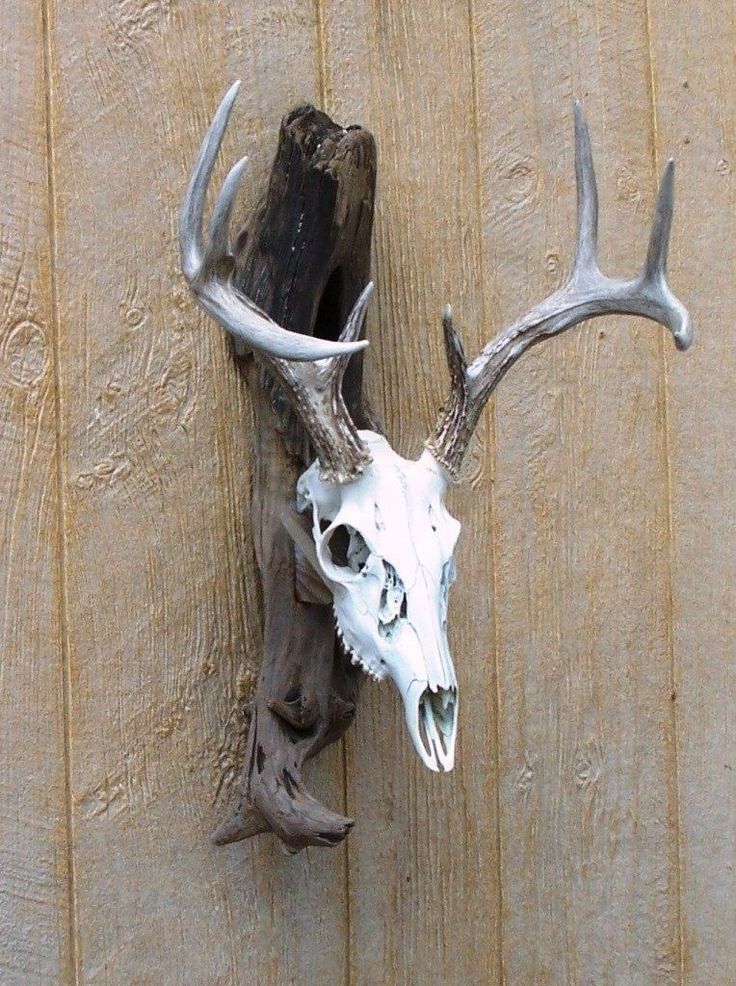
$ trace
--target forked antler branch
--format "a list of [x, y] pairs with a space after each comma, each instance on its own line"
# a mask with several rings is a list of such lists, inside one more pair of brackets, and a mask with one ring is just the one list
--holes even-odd
[[280, 326], [233, 285], [234, 260], [230, 240], [230, 222], [234, 198], [247, 161], [244, 157], [233, 166], [226, 178], [212, 212], [207, 243], [202, 232], [205, 201], [213, 169], [240, 84], [236, 81], [222, 100], [202, 144], [182, 206], [180, 220], [180, 245], [182, 270], [200, 305], [240, 342], [251, 349], [277, 379], [308, 432], [324, 478], [339, 482], [356, 478], [371, 459], [342, 398], [342, 381], [350, 356], [368, 344], [359, 338], [373, 286], [370, 282], [359, 297], [338, 339], [333, 341], [290, 331]]
[[646, 258], [641, 273], [630, 279], [611, 278], [600, 272], [597, 259], [598, 199], [589, 135], [580, 106], [575, 102], [575, 156], [577, 191], [577, 245], [571, 274], [566, 284], [501, 333], [468, 366], [461, 342], [453, 327], [451, 309], [445, 308], [443, 321], [445, 344], [451, 379], [450, 394], [441, 412], [434, 432], [426, 444], [431, 453], [451, 475], [456, 476], [482, 410], [500, 380], [522, 353], [538, 342], [572, 327], [589, 318], [612, 313], [633, 314], [651, 319], [670, 329], [679, 349], [687, 349], [693, 340], [688, 312], [671, 291], [666, 280], [666, 266], [673, 209], [674, 162], [670, 160], [665, 169], [659, 190]]

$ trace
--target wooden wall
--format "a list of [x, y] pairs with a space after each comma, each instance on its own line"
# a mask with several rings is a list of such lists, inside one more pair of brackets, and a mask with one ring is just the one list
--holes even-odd
[[[736, 394], [734, 379], [736, 92], [734, 5], [706, 0], [522, 2], [358, 0], [17, 0], [1, 10], [0, 254], [0, 981], [4, 984], [319, 984], [729, 986], [736, 982], [735, 892]], [[630, 272], [642, 258], [658, 174], [669, 154], [677, 157], [677, 206], [670, 281], [692, 311], [697, 344], [682, 356], [652, 323], [610, 317], [536, 349], [507, 377], [486, 417], [451, 508], [464, 523], [452, 640], [462, 695], [458, 767], [450, 777], [429, 775], [407, 744], [397, 697], [389, 687], [367, 687], [356, 727], [310, 774], [317, 793], [358, 820], [345, 846], [285, 857], [268, 838], [215, 850], [207, 837], [232, 800], [259, 653], [258, 601], [247, 522], [250, 406], [221, 331], [196, 311], [177, 272], [177, 209], [197, 147], [218, 99], [236, 76], [245, 81], [225, 148], [228, 163], [247, 150], [252, 161], [241, 204], [243, 215], [261, 193], [282, 112], [305, 98], [373, 130], [379, 145], [379, 186], [367, 381], [393, 441], [405, 455], [418, 449], [446, 387], [438, 313], [451, 300], [469, 352], [560, 282], [569, 261], [574, 204], [571, 101], [580, 96], [591, 128], [600, 184], [604, 262], [613, 272]]]

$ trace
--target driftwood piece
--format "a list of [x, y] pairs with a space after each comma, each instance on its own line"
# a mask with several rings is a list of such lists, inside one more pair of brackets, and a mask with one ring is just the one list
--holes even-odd
[[[294, 542], [283, 527], [284, 512], [293, 510], [296, 479], [311, 459], [308, 438], [274, 379], [257, 357], [246, 360], [256, 416], [254, 485], [251, 504], [252, 525], [263, 592], [264, 651], [241, 780], [241, 798], [234, 816], [214, 834], [215, 843], [224, 844], [272, 830], [291, 852], [310, 845], [335, 846], [347, 835], [353, 821], [328, 809], [308, 793], [301, 778], [302, 763], [342, 736], [353, 720], [361, 673], [346, 660], [336, 642], [332, 609], [302, 584], [298, 593]], [[235, 278], [237, 286], [284, 328], [335, 340], [369, 275], [376, 167], [375, 143], [370, 133], [359, 127], [342, 128], [311, 106], [300, 106], [284, 117], [265, 203], [238, 240]], [[349, 409], [359, 428], [367, 425], [361, 392], [362, 370], [360, 357], [352, 359], [342, 389]]]

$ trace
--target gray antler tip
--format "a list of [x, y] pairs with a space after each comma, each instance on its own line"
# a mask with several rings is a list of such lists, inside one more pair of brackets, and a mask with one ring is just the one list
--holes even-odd
[[228, 117], [239, 91], [241, 85], [241, 81], [237, 79], [231, 86], [223, 98], [220, 105], [219, 112], [227, 115]]
[[450, 305], [446, 305], [443, 310], [443, 330], [446, 354], [451, 375], [453, 379], [464, 380], [467, 366], [462, 340], [454, 327], [452, 309]]
[[576, 131], [583, 135], [587, 135], [587, 125], [582, 105], [579, 100], [575, 99], [574, 102], [574, 119]]
[[243, 156], [232, 168], [226, 180], [234, 185], [234, 191], [237, 191], [237, 188], [248, 163], [249, 159], [247, 156]]
[[267, 828], [261, 818], [253, 809], [247, 808], [243, 813], [239, 808], [231, 818], [218, 827], [211, 837], [212, 841], [215, 845], [222, 846], [265, 832]]
[[651, 230], [649, 243], [644, 268], [644, 275], [648, 280], [658, 276], [664, 276], [666, 270], [667, 258], [673, 213], [674, 195], [674, 163], [671, 159], [665, 167], [660, 182]]
[[691, 322], [688, 315], [686, 315], [679, 326], [673, 332], [675, 343], [678, 350], [682, 351], [686, 351], [691, 347], [693, 340], [693, 331]]
[[[659, 187], [655, 211], [663, 211], [662, 219], [671, 218], [671, 213], [673, 208], [674, 192], [674, 163], [671, 159], [664, 168]], [[664, 234], [667, 238], [669, 235], [669, 228], [665, 228]]]
[[237, 185], [248, 162], [248, 157], [244, 156], [235, 163], [230, 170], [226, 178], [226, 182], [229, 184]]
[[211, 258], [230, 253], [230, 237], [229, 232], [230, 220], [233, 204], [243, 172], [247, 163], [247, 156], [239, 160], [231, 169], [226, 178], [219, 195], [211, 216], [209, 242], [206, 254], [207, 257]]
[[575, 143], [575, 162], [577, 205], [577, 243], [573, 267], [574, 275], [597, 269], [598, 203], [597, 188], [589, 134], [580, 103], [576, 100], [574, 117]]

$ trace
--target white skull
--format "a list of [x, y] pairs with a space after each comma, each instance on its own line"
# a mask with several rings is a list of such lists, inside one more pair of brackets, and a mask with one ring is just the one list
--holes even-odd
[[341, 484], [322, 481], [317, 460], [301, 475], [297, 487], [297, 507], [302, 512], [311, 506], [318, 572], [332, 593], [338, 632], [351, 659], [375, 679], [391, 676], [403, 700], [407, 725], [415, 748], [426, 765], [435, 771], [453, 769], [457, 718], [457, 683], [447, 641], [447, 609], [449, 588], [455, 577], [453, 554], [461, 526], [444, 508], [443, 497], [448, 482], [438, 463], [426, 450], [416, 462], [401, 458], [378, 433], [359, 432], [373, 459], [355, 481]]

